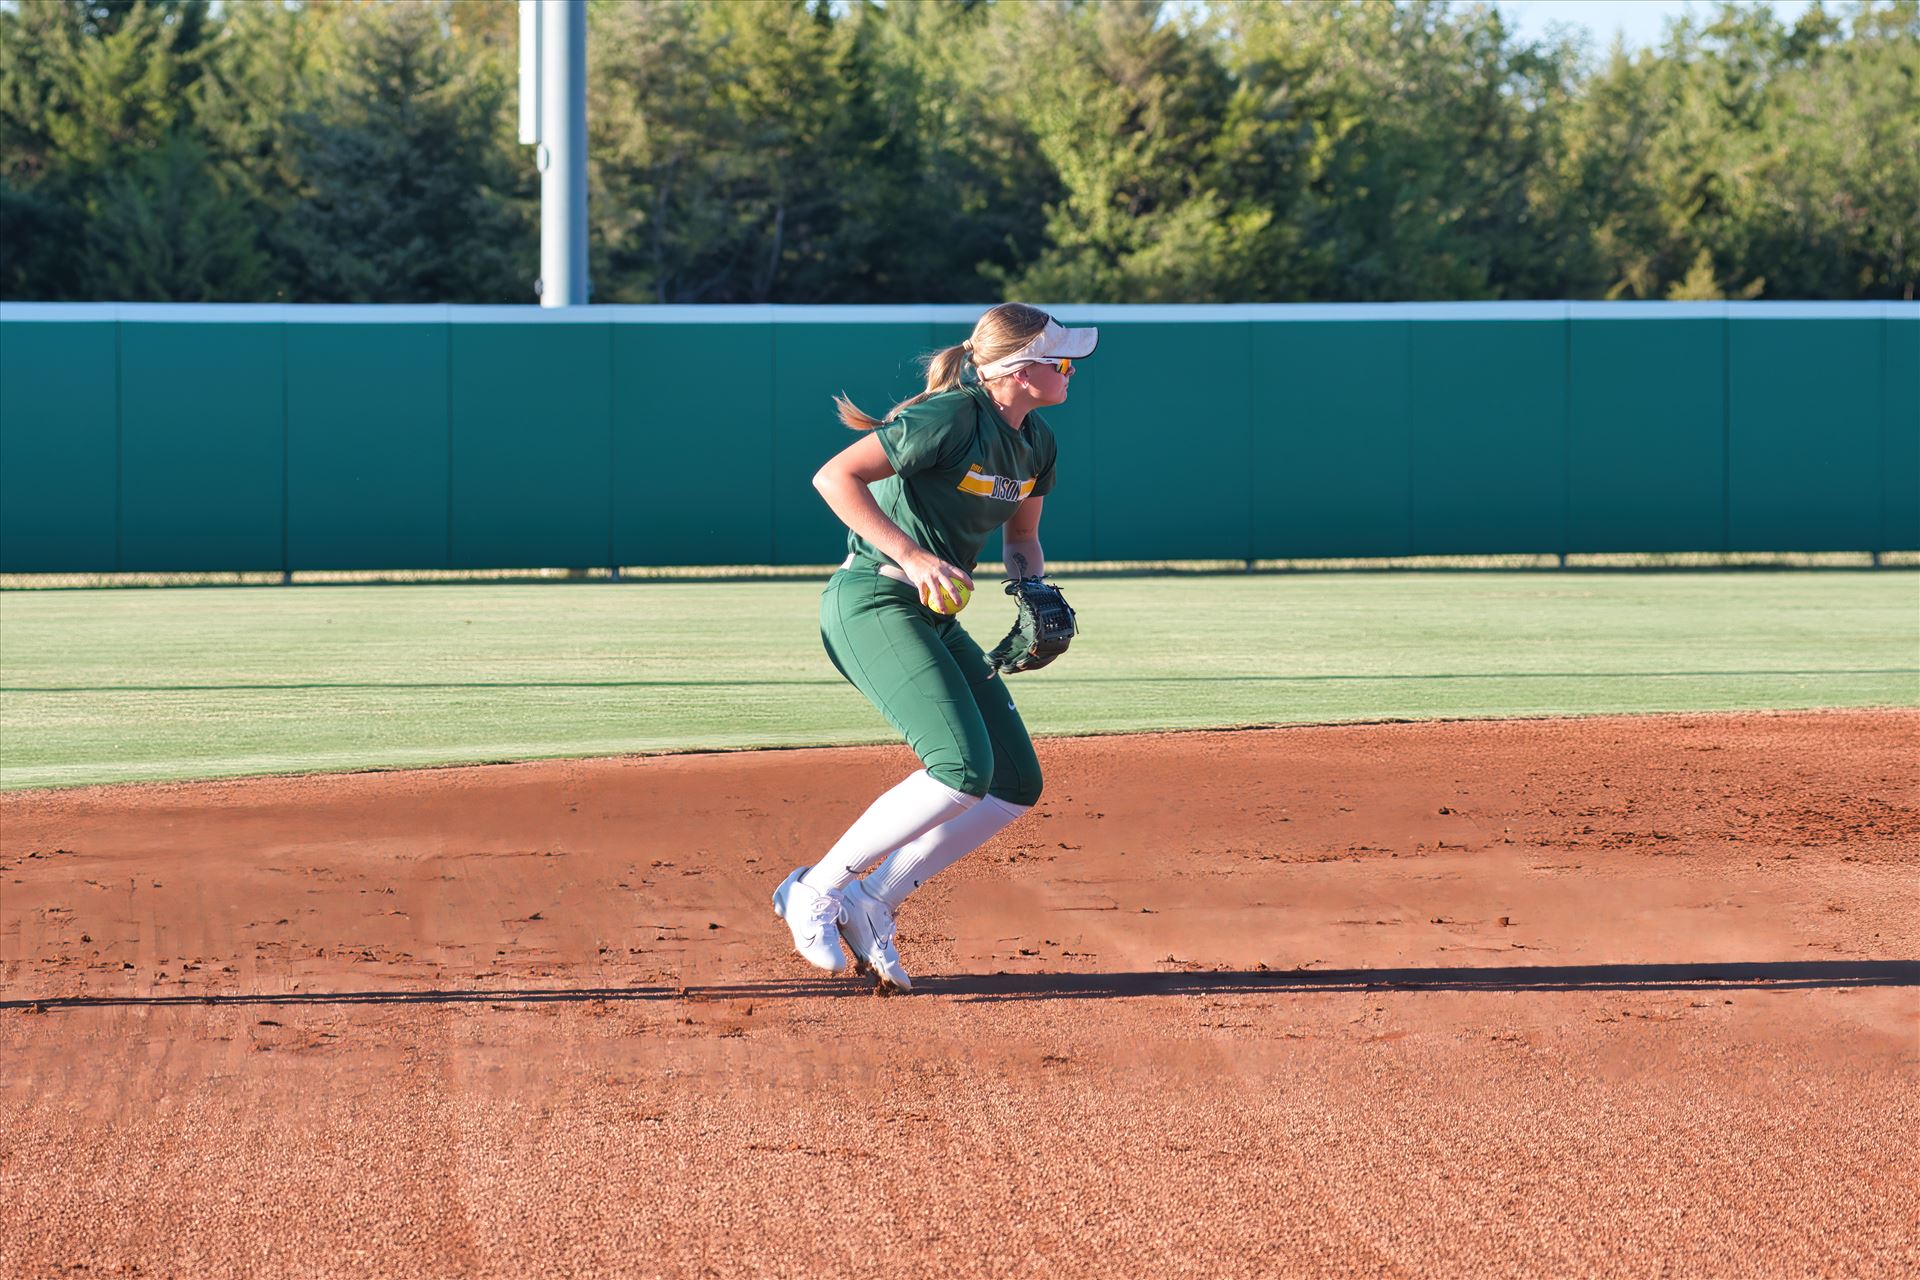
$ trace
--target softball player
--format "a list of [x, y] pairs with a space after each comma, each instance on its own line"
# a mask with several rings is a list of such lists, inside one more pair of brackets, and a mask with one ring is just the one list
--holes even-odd
[[820, 629], [835, 667], [901, 732], [923, 766], [879, 797], [815, 866], [794, 869], [774, 894], [775, 909], [790, 926], [796, 948], [814, 966], [837, 973], [848, 967], [840, 938], [883, 985], [904, 990], [912, 985], [895, 946], [895, 914], [907, 895], [1030, 809], [1041, 793], [1041, 775], [1032, 742], [1001, 678], [954, 616], [973, 589], [971, 572], [990, 533], [1004, 526], [1004, 564], [1015, 581], [1044, 573], [1039, 531], [1043, 499], [1055, 484], [1055, 436], [1033, 410], [1065, 401], [1075, 361], [1094, 352], [1096, 329], [1065, 329], [1038, 308], [1009, 303], [987, 310], [967, 340], [928, 359], [926, 389], [875, 421], [843, 396], [835, 398], [842, 423], [865, 434], [820, 468], [813, 485], [849, 530], [849, 555], [823, 591]]

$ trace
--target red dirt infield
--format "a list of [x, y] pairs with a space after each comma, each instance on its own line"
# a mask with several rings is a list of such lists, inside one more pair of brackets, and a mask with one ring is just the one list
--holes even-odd
[[1049, 793], [1029, 816], [916, 896], [902, 913], [901, 948], [920, 990], [892, 999], [806, 969], [766, 900], [787, 869], [813, 858], [912, 758], [893, 747], [677, 756], [0, 795], [0, 1275], [175, 1276], [1207, 1276], [1914, 1275], [1920, 1247], [1920, 711], [1895, 711], [1367, 725], [1041, 741]]

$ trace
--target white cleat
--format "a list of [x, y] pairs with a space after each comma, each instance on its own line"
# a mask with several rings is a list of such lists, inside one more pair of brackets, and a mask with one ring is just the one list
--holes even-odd
[[854, 957], [856, 970], [874, 976], [882, 987], [904, 992], [912, 989], [912, 981], [905, 969], [895, 945], [896, 922], [892, 908], [866, 892], [857, 880], [843, 892], [840, 931]]
[[817, 967], [837, 974], [848, 968], [836, 927], [841, 910], [840, 900], [833, 895], [820, 892], [802, 883], [800, 878], [808, 868], [801, 867], [795, 869], [773, 894], [773, 904], [777, 913], [790, 927], [796, 949], [803, 958]]

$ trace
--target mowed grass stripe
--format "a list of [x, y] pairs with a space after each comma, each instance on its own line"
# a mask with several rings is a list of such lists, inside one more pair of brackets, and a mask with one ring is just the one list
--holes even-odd
[[[891, 730], [834, 672], [820, 649], [815, 619], [819, 583], [738, 581], [232, 588], [23, 592], [0, 596], [0, 784], [7, 788], [694, 749], [888, 741]], [[1920, 704], [1920, 572], [1595, 573], [1386, 573], [1085, 578], [1066, 583], [1084, 634], [1060, 664], [1009, 682], [1032, 729], [1050, 734], [1379, 719]], [[987, 646], [1011, 623], [1011, 604], [986, 589], [963, 618]]]

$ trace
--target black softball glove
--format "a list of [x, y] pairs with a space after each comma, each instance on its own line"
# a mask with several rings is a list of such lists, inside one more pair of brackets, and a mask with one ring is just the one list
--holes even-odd
[[1006, 582], [1004, 591], [1015, 599], [1018, 615], [1013, 628], [988, 656], [990, 664], [1001, 673], [1010, 674], [1044, 667], [1066, 651], [1077, 630], [1075, 613], [1057, 587], [1039, 577], [1027, 577]]

